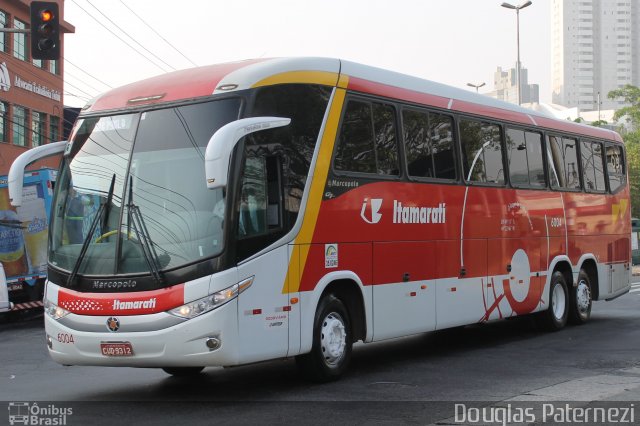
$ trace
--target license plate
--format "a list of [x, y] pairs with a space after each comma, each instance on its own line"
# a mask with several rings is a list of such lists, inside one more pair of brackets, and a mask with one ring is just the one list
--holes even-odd
[[125, 357], [134, 355], [131, 343], [129, 342], [115, 342], [113, 343], [101, 343], [100, 346], [102, 355], [110, 357]]

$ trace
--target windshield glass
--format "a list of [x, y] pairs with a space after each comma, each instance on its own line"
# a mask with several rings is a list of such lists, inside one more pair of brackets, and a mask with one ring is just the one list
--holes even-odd
[[238, 118], [240, 99], [226, 99], [217, 101], [124, 115], [86, 118], [78, 122], [72, 141], [71, 153], [65, 158], [62, 172], [59, 178], [51, 230], [50, 261], [55, 267], [69, 271], [76, 269], [79, 275], [102, 275], [146, 273], [171, 269], [217, 255], [222, 251], [225, 203], [222, 190], [208, 190], [205, 183], [204, 154], [209, 139], [221, 126]]

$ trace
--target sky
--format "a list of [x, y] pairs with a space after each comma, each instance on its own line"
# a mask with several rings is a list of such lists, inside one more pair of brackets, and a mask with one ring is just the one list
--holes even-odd
[[[500, 6], [501, 0], [184, 0], [177, 1], [139, 0], [64, 0], [64, 19], [75, 27], [75, 34], [65, 34], [65, 105], [82, 106], [89, 99], [109, 89], [177, 69], [261, 57], [306, 56], [335, 57], [388, 69], [471, 90], [466, 84], [486, 83], [479, 93], [493, 90], [493, 75], [499, 65], [504, 69], [516, 66], [516, 12]], [[520, 50], [523, 67], [529, 69], [529, 83], [540, 84], [540, 100], [547, 103], [551, 100], [550, 0], [534, 0], [532, 5], [520, 11]], [[133, 50], [122, 39], [139, 51]], [[515, 5], [522, 2], [509, 1]]]

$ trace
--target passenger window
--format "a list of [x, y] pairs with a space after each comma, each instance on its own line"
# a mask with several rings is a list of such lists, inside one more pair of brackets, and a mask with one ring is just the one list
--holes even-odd
[[585, 190], [589, 192], [604, 192], [606, 189], [604, 179], [602, 153], [601, 144], [583, 141], [581, 143], [581, 152]]
[[607, 171], [611, 193], [617, 191], [620, 187], [624, 185], [626, 181], [624, 166], [624, 160], [622, 147], [610, 145], [606, 145]]
[[395, 114], [393, 106], [378, 103], [350, 100], [347, 105], [344, 115], [334, 162], [334, 169], [342, 171], [357, 172], [384, 175], [399, 175], [399, 160], [396, 133]]
[[527, 147], [527, 155], [529, 170], [529, 177], [530, 185], [534, 187], [545, 187], [546, 183], [543, 159], [542, 136], [540, 133], [532, 132], [525, 132], [526, 143]]
[[524, 131], [513, 129], [507, 129], [506, 136], [506, 145], [509, 155], [509, 168], [511, 184], [515, 186], [529, 186], [529, 175], [527, 161], [527, 150]]
[[579, 168], [577, 160], [577, 142], [575, 139], [557, 136], [549, 136], [547, 140], [548, 141], [547, 148], [550, 161], [550, 179], [552, 187], [561, 189], [580, 190]]
[[596, 190], [600, 192], [606, 192], [606, 184], [604, 176], [604, 169], [603, 154], [602, 143], [597, 142], [592, 144], [593, 160], [595, 172], [595, 176]]
[[538, 133], [515, 129], [507, 129], [506, 136], [507, 149], [509, 154], [509, 167], [511, 183], [515, 186], [536, 187], [544, 187], [546, 183], [542, 155], [542, 146], [541, 135]]
[[453, 121], [450, 116], [422, 111], [404, 109], [403, 114], [403, 132], [405, 144], [409, 175], [415, 177], [422, 177], [452, 180], [456, 178], [453, 141]]
[[460, 122], [460, 136], [463, 150], [464, 160], [464, 171], [466, 180], [472, 182], [504, 184], [505, 179], [504, 174], [500, 128], [498, 125], [462, 119]]

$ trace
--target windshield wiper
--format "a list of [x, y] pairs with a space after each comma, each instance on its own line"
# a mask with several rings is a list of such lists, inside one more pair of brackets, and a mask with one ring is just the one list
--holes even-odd
[[151, 273], [156, 281], [157, 284], [162, 284], [163, 280], [159, 268], [158, 263], [159, 259], [143, 217], [138, 206], [133, 203], [132, 178], [130, 175], [129, 186], [129, 197], [127, 206], [129, 213], [129, 222], [128, 226], [132, 226], [137, 238], [140, 243], [142, 252]]
[[[107, 211], [106, 218], [108, 218], [109, 207], [111, 203], [115, 185], [116, 174], [114, 173], [112, 177], [109, 190], [106, 201], [105, 203], [101, 204], [92, 222], [89, 230], [82, 244], [81, 250], [72, 270], [72, 271], [67, 280], [67, 286], [71, 287], [80, 267], [96, 228], [104, 212]], [[103, 228], [104, 230], [104, 223]]]

